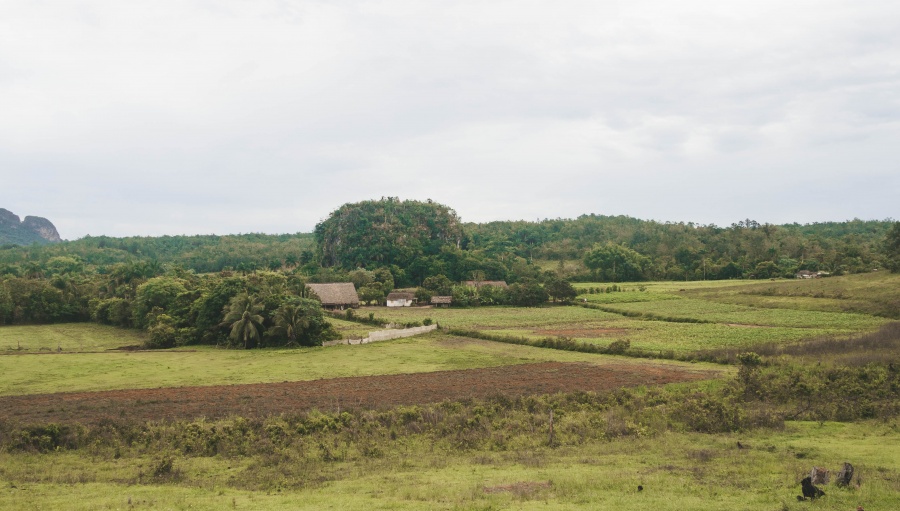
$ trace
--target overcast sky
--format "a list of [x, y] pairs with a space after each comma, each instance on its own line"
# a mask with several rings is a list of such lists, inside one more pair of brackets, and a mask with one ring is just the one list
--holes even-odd
[[570, 218], [589, 213], [727, 226], [744, 218], [773, 223], [900, 218], [900, 2], [804, 0], [442, 1], [160, 1], [0, 0], [0, 206], [20, 215], [44, 216], [54, 222], [62, 237], [307, 232], [341, 204], [388, 196], [440, 202], [454, 208], [464, 221]]

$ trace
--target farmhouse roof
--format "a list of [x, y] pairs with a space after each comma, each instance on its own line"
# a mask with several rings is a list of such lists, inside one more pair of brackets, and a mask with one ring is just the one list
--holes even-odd
[[471, 280], [469, 281], [465, 281], [465, 285], [469, 287], [474, 287], [479, 288], [489, 286], [500, 287], [507, 290], [508, 286], [505, 281], [491, 281], [487, 280], [483, 281], [475, 281]]
[[452, 296], [432, 296], [431, 299], [431, 303], [434, 304], [448, 304], [452, 303]]
[[388, 293], [386, 300], [410, 300], [414, 299], [415, 294], [408, 292], [395, 292]]
[[307, 286], [320, 300], [323, 305], [359, 305], [359, 298], [353, 283], [325, 283], [323, 284], [307, 284]]

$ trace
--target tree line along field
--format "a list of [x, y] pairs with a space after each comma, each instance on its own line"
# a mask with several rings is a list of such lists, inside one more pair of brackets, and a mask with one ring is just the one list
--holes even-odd
[[[800, 282], [683, 282], [615, 284], [627, 290], [606, 293], [612, 283], [578, 283], [580, 305], [533, 307], [363, 309], [356, 314], [402, 323], [432, 320], [447, 329], [532, 339], [559, 338], [605, 346], [626, 339], [634, 349], [688, 354], [729, 348], [763, 353], [763, 358], [727, 365], [605, 355], [496, 342], [439, 331], [425, 336], [363, 345], [289, 349], [231, 350], [194, 346], [148, 352], [117, 349], [141, 344], [141, 332], [91, 324], [0, 327], [0, 399], [7, 413], [0, 415], [0, 509], [223, 509], [597, 509], [894, 509], [900, 506], [900, 429], [897, 422], [898, 378], [889, 362], [900, 363], [900, 336], [885, 309], [897, 296], [895, 275], [869, 274]], [[827, 496], [813, 503], [796, 501], [800, 478], [814, 465], [835, 469], [850, 460], [860, 473], [859, 487], [825, 486]], [[340, 335], [353, 338], [377, 328], [346, 319], [328, 318]], [[10, 413], [37, 402], [47, 421], [12, 420]], [[349, 384], [358, 401], [315, 391]], [[91, 405], [105, 399], [107, 412], [95, 422]], [[167, 420], [147, 420], [173, 407], [181, 409]], [[378, 395], [407, 396], [406, 401], [379, 400]], [[805, 387], [810, 392], [800, 400], [789, 394]], [[210, 407], [205, 414], [192, 409], [192, 403]]]

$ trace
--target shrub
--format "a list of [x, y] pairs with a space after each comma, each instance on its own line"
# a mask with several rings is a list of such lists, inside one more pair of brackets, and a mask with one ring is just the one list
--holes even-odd
[[169, 325], [160, 324], [154, 326], [149, 329], [149, 339], [144, 343], [144, 347], [150, 349], [164, 349], [174, 347], [176, 343], [175, 335], [176, 335], [175, 329]]
[[613, 342], [606, 348], [606, 352], [610, 354], [624, 354], [630, 347], [630, 341], [626, 339], [621, 339]]
[[717, 433], [739, 431], [743, 426], [743, 411], [739, 405], [726, 397], [718, 396], [712, 396], [702, 393], [695, 393], [675, 402], [675, 408], [673, 415], [679, 420], [690, 430], [705, 433]]

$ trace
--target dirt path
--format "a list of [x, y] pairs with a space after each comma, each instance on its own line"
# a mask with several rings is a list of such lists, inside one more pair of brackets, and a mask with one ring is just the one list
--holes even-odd
[[0, 397], [0, 418], [15, 423], [95, 423], [105, 420], [166, 420], [223, 417], [233, 415], [251, 417], [315, 409], [332, 411], [341, 408], [373, 408], [505, 395], [514, 396], [577, 391], [603, 391], [625, 386], [651, 385], [709, 378], [713, 373], [691, 372], [668, 366], [642, 365], [609, 365], [597, 366], [589, 364], [548, 362], [491, 368], [380, 376], [336, 378], [312, 381], [259, 384], [62, 393]]

